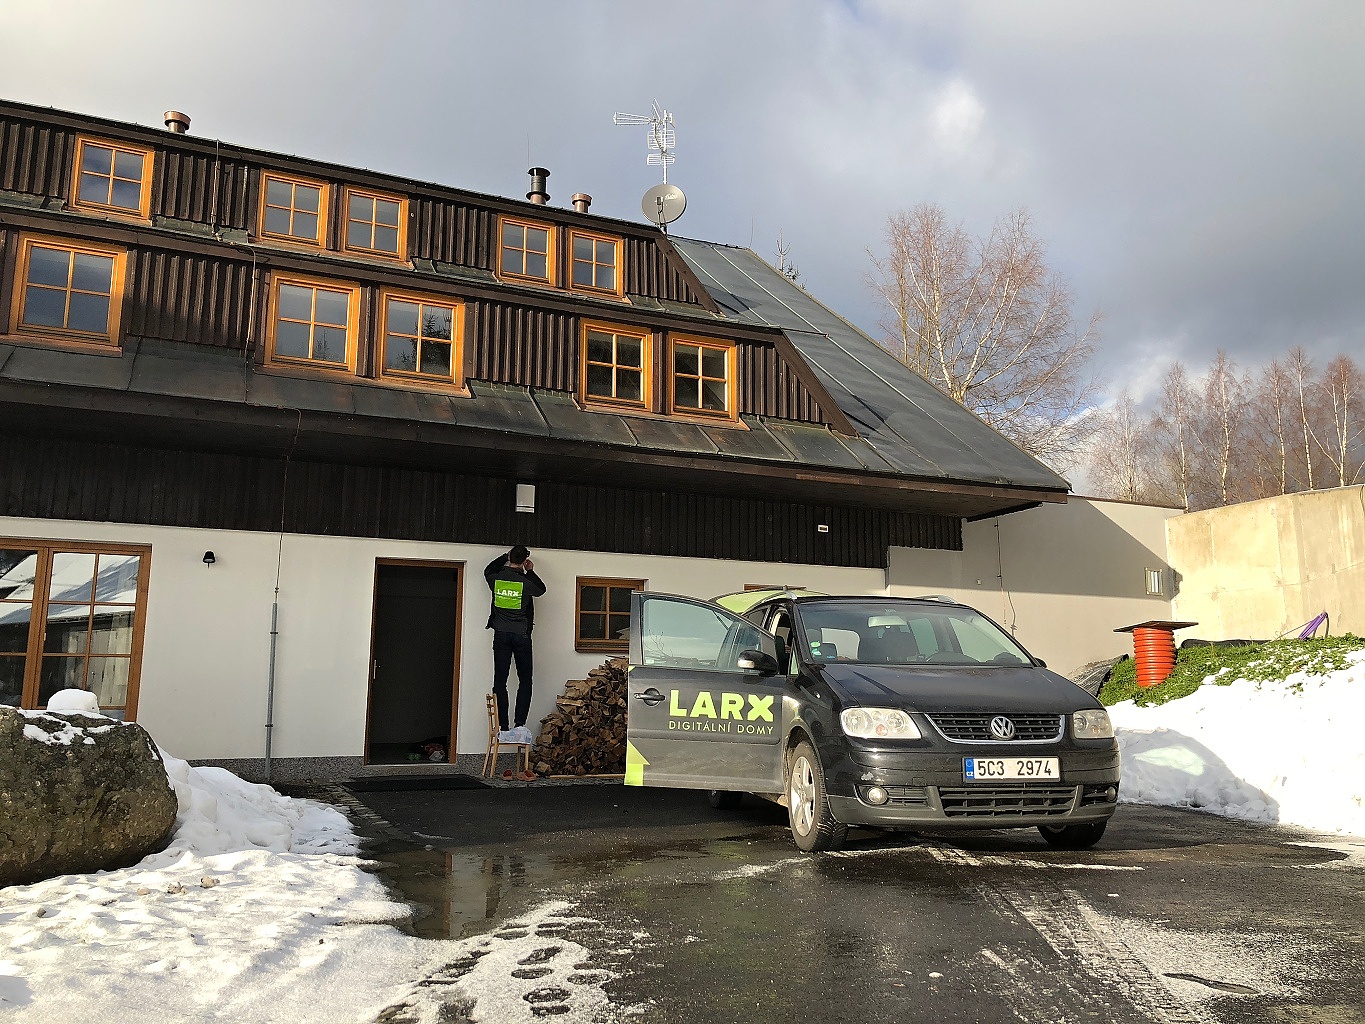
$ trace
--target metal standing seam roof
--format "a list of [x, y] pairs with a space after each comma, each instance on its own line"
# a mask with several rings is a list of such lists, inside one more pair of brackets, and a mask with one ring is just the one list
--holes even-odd
[[724, 311], [739, 322], [780, 329], [818, 376], [838, 406], [874, 451], [897, 473], [946, 480], [1069, 491], [1068, 482], [892, 356], [867, 335], [827, 308], [748, 249], [671, 236], [671, 241]]

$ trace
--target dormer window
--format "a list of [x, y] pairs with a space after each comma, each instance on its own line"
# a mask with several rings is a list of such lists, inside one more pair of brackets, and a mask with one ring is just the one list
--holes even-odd
[[80, 137], [77, 144], [75, 181], [72, 192], [72, 206], [83, 211], [147, 218], [149, 214], [153, 152], [146, 148]]
[[14, 302], [14, 328], [17, 333], [43, 336], [54, 339], [118, 347], [126, 258], [126, 249], [53, 239], [21, 236]]
[[600, 323], [583, 322], [582, 329], [581, 397], [586, 405], [602, 405], [648, 409], [650, 405], [651, 385], [650, 376], [652, 336], [648, 331]]
[[329, 186], [324, 183], [267, 172], [262, 174], [261, 209], [258, 234], [263, 238], [315, 246], [324, 245]]
[[308, 278], [292, 275], [276, 275], [272, 282], [270, 325], [267, 348], [267, 361], [272, 364], [298, 365], [354, 373], [356, 366], [360, 290], [358, 286], [342, 282]]
[[671, 411], [682, 414], [735, 419], [736, 404], [735, 344], [722, 340], [676, 336], [670, 339]]
[[345, 193], [345, 206], [347, 217], [344, 245], [345, 250], [362, 254], [405, 259], [407, 199], [360, 189], [346, 188]]
[[449, 385], [460, 383], [463, 333], [463, 304], [447, 299], [385, 291], [383, 298], [383, 321], [381, 333], [383, 348], [381, 376], [410, 383]]
[[618, 296], [622, 294], [622, 284], [620, 270], [620, 241], [614, 238], [577, 231], [570, 231], [571, 268], [570, 281], [573, 290], [607, 294]]
[[551, 285], [555, 284], [554, 265], [553, 229], [547, 225], [502, 216], [499, 220], [499, 276], [508, 279]]

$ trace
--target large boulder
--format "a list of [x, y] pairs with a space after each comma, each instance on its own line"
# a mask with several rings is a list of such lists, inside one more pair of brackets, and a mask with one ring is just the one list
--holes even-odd
[[0, 707], [0, 886], [27, 883], [62, 874], [81, 873], [127, 866], [165, 847], [175, 823], [178, 802], [155, 744], [143, 728], [87, 712], [36, 712]]

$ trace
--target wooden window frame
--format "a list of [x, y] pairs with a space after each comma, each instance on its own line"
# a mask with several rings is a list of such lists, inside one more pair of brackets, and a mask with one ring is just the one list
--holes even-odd
[[[93, 136], [77, 135], [69, 204], [72, 209], [84, 212], [150, 221], [151, 193], [155, 152], [153, 148], [109, 140]], [[87, 145], [141, 155], [143, 160], [138, 209], [133, 210], [105, 203], [95, 202], [80, 198], [80, 186], [84, 153]]]
[[[276, 272], [271, 275], [267, 319], [265, 362], [267, 366], [274, 368], [306, 369], [313, 372], [346, 376], [354, 376], [357, 370], [360, 327], [360, 308], [361, 286], [356, 282], [317, 277], [287, 272]], [[285, 284], [308, 288], [348, 293], [348, 317], [346, 341], [347, 355], [346, 364], [328, 363], [309, 358], [277, 355], [275, 350], [280, 289]]]
[[[367, 257], [403, 262], [407, 261], [409, 202], [407, 197], [367, 188], [345, 186], [342, 191], [342, 202], [339, 216], [342, 226], [340, 241], [342, 251]], [[398, 250], [394, 252], [360, 246], [354, 246], [349, 243], [350, 203], [353, 196], [396, 203], [399, 207], [398, 240]], [[373, 230], [374, 222], [367, 222]]]
[[[20, 235], [17, 249], [10, 310], [10, 337], [22, 341], [41, 339], [44, 343], [109, 353], [119, 353], [121, 345], [122, 316], [126, 285], [127, 251], [124, 247], [76, 241], [60, 237], [25, 233]], [[23, 324], [23, 315], [26, 298], [31, 252], [35, 246], [113, 258], [109, 299], [108, 330], [102, 334], [66, 328]]]
[[646, 591], [648, 582], [644, 579], [631, 579], [579, 576], [576, 581], [575, 592], [575, 609], [574, 650], [581, 653], [627, 654], [630, 640], [582, 638], [582, 594], [585, 587], [607, 587], [605, 610], [601, 613], [607, 616], [607, 630], [610, 634], [610, 593], [612, 589], [627, 589], [633, 591]]
[[[444, 390], [464, 390], [465, 324], [465, 304], [462, 300], [447, 296], [385, 288], [380, 291], [377, 321], [375, 363], [378, 379], [390, 383]], [[413, 303], [445, 307], [453, 310], [451, 348], [451, 377], [439, 378], [415, 372], [389, 370], [385, 365], [388, 330], [388, 304], [391, 299]]]
[[[670, 334], [667, 348], [666, 369], [665, 406], [671, 416], [734, 423], [738, 420], [738, 372], [737, 345], [735, 341], [687, 334]], [[727, 371], [727, 408], [724, 412], [686, 406], [678, 407], [675, 402], [675, 380], [676, 372], [675, 351], [679, 344], [725, 351]]]
[[[583, 407], [621, 412], [651, 413], [655, 411], [654, 388], [654, 334], [650, 329], [602, 321], [584, 319], [580, 321], [579, 338], [579, 378], [578, 397]], [[641, 358], [641, 401], [634, 401], [588, 395], [588, 335], [591, 331], [638, 338], [642, 341]]]
[[[331, 184], [328, 182], [276, 171], [263, 170], [260, 175], [256, 224], [256, 236], [259, 240], [310, 249], [326, 249], [331, 209]], [[301, 185], [320, 189], [317, 239], [311, 240], [292, 235], [270, 232], [266, 231], [267, 198], [268, 186], [271, 179], [294, 185]]]
[[[552, 288], [558, 287], [558, 233], [554, 224], [508, 215], [499, 215], [497, 223], [494, 254], [496, 276], [501, 280]], [[510, 224], [525, 228], [536, 228], [547, 232], [546, 276], [544, 278], [504, 271], [502, 257], [504, 247], [502, 241], [504, 226]], [[526, 253], [524, 248], [518, 251]]]
[[[624, 248], [622, 241], [619, 237], [577, 229], [570, 229], [567, 249], [568, 261], [568, 272], [567, 283], [570, 291], [586, 294], [624, 298], [624, 275], [622, 263]], [[610, 242], [614, 247], [616, 256], [614, 265], [616, 285], [611, 289], [605, 289], [594, 286], [575, 284], [574, 279], [574, 241], [579, 237], [591, 239], [595, 242]]]
[[[127, 555], [137, 555], [140, 559], [138, 584], [133, 605], [119, 605], [134, 608], [133, 639], [129, 655], [94, 655], [94, 657], [126, 657], [129, 663], [127, 687], [123, 709], [125, 722], [136, 721], [147, 614], [147, 599], [151, 569], [152, 546], [145, 545], [81, 541], [71, 542], [44, 538], [0, 537], [0, 548], [36, 550], [39, 558], [30, 615], [31, 626], [25, 665], [25, 675], [19, 707], [36, 710], [43, 662], [50, 596], [52, 557], [55, 553]], [[87, 675], [90, 655], [88, 646], [85, 655]]]

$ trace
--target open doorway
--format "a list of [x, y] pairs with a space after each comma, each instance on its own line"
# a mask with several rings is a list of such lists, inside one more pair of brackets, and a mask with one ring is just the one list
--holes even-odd
[[376, 567], [371, 666], [367, 725], [366, 762], [370, 764], [443, 763], [452, 760], [457, 724], [459, 660], [459, 626], [462, 601], [463, 563], [377, 560]]

